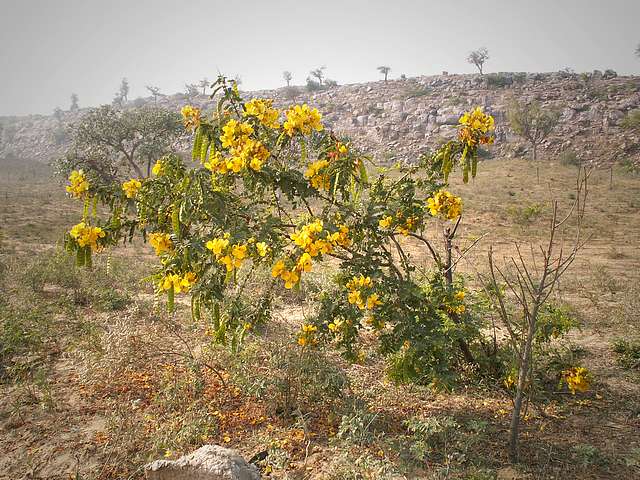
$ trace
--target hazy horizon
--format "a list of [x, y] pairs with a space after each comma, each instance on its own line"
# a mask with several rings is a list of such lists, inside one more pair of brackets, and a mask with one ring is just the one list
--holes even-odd
[[326, 76], [342, 84], [381, 80], [376, 68], [383, 64], [392, 67], [391, 77], [439, 74], [444, 70], [454, 73], [474, 73], [474, 67], [465, 61], [469, 52], [484, 45], [491, 53], [485, 71], [555, 71], [569, 66], [577, 72], [612, 69], [622, 75], [640, 73], [640, 60], [633, 53], [640, 40], [635, 24], [640, 15], [640, 2], [580, 0], [524, 2], [490, 0], [474, 11], [474, 1], [462, 0], [455, 3], [438, 1], [326, 1], [321, 4], [283, 1], [246, 1], [240, 4], [218, 1], [193, 1], [183, 4], [161, 0], [117, 1], [71, 0], [61, 2], [28, 0], [16, 1], [0, 0], [3, 15], [0, 19], [0, 43], [6, 71], [0, 81], [0, 115], [50, 114], [56, 106], [68, 110], [71, 92], [78, 94], [81, 107], [110, 103], [123, 77], [127, 78], [131, 88], [129, 99], [149, 95], [144, 85], [154, 85], [167, 94], [184, 91], [184, 83], [196, 83], [205, 76], [212, 80], [220, 73], [241, 77], [246, 91], [284, 86], [282, 72], [287, 69], [293, 73], [293, 84], [304, 84], [309, 70], [326, 64]]

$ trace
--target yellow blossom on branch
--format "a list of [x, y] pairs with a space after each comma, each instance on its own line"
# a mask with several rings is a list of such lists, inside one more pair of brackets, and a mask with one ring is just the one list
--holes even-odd
[[562, 376], [570, 391], [575, 395], [576, 392], [586, 392], [589, 388], [591, 381], [591, 376], [589, 371], [583, 367], [574, 367], [562, 372]]
[[324, 128], [321, 122], [321, 115], [317, 109], [312, 109], [306, 104], [301, 105], [296, 105], [290, 108], [286, 113], [286, 120], [283, 126], [286, 133], [290, 136], [292, 136], [296, 133], [300, 133], [303, 135], [308, 135], [314, 130], [319, 132]]
[[197, 128], [200, 124], [201, 120], [201, 112], [199, 108], [194, 107], [190, 105], [186, 105], [181, 109], [181, 113], [183, 117], [184, 126], [188, 130], [193, 130]]
[[89, 183], [83, 170], [75, 170], [70, 173], [69, 179], [70, 185], [66, 186], [66, 190], [69, 194], [75, 198], [83, 198], [88, 191], [89, 187]]
[[84, 222], [81, 222], [72, 227], [69, 233], [72, 238], [77, 242], [78, 246], [83, 247], [89, 246], [93, 251], [97, 251], [101, 248], [98, 242], [100, 238], [104, 238], [106, 234], [101, 227], [93, 227], [88, 225]]
[[494, 136], [488, 132], [495, 130], [494, 118], [490, 115], [485, 114], [479, 106], [475, 110], [463, 114], [459, 120], [460, 129], [459, 134], [460, 140], [468, 146], [473, 148], [480, 144], [491, 144], [494, 140]]
[[152, 246], [155, 250], [156, 255], [160, 256], [164, 253], [169, 252], [173, 250], [173, 243], [169, 235], [165, 233], [157, 232], [149, 234], [149, 241]]
[[278, 119], [280, 113], [277, 109], [273, 108], [273, 99], [252, 99], [252, 100], [244, 104], [245, 111], [243, 113], [244, 116], [252, 116], [257, 118], [261, 124], [268, 128], [279, 129], [280, 125]]
[[122, 188], [127, 198], [133, 198], [136, 196], [142, 185], [140, 181], [134, 178], [133, 178], [128, 181], [122, 184]]
[[440, 190], [431, 197], [427, 199], [427, 205], [432, 216], [439, 216], [448, 220], [453, 220], [459, 217], [462, 212], [462, 202], [461, 198], [456, 196], [445, 190]]

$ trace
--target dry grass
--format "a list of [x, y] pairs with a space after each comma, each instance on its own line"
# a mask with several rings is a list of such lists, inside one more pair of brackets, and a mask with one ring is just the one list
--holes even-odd
[[[76, 222], [78, 207], [35, 165], [0, 174], [0, 222], [3, 263], [8, 264], [8, 303], [43, 313], [43, 338], [18, 358], [26, 365], [23, 376], [1, 383], [0, 443], [5, 453], [0, 461], [0, 478], [142, 478], [141, 466], [151, 458], [178, 456], [206, 442], [229, 444], [248, 456], [266, 450], [276, 478], [493, 478], [508, 464], [505, 447], [511, 401], [497, 380], [474, 378], [470, 385], [439, 394], [420, 386], [394, 386], [381, 375], [384, 364], [367, 341], [362, 364], [346, 364], [330, 351], [324, 363], [333, 366], [324, 389], [307, 399], [309, 387], [299, 380], [300, 371], [315, 372], [313, 363], [302, 367], [280, 352], [307, 309], [298, 296], [280, 296], [274, 322], [259, 333], [249, 350], [240, 356], [211, 345], [204, 325], [190, 321], [186, 304], [171, 318], [157, 306], [148, 286], [141, 289], [135, 280], [152, 267], [148, 247], [138, 244], [112, 252], [117, 267], [103, 285], [59, 264], [57, 278], [46, 277], [42, 289], [28, 290], [21, 270], [45, 257], [67, 226]], [[523, 428], [523, 463], [517, 468], [530, 478], [637, 478], [639, 471], [640, 381], [638, 373], [619, 366], [610, 346], [615, 339], [632, 337], [640, 322], [637, 308], [640, 289], [640, 179], [619, 171], [610, 189], [608, 170], [591, 176], [587, 223], [591, 239], [562, 283], [559, 298], [575, 308], [583, 326], [569, 338], [596, 380], [590, 393], [574, 397], [562, 392], [551, 392], [545, 402], [530, 410]], [[455, 180], [451, 189], [465, 198], [465, 216], [459, 236], [463, 247], [483, 238], [458, 267], [473, 282], [473, 268], [484, 269], [487, 249], [492, 244], [500, 259], [514, 254], [514, 242], [533, 243], [543, 240], [552, 197], [569, 206], [576, 174], [574, 167], [545, 164], [538, 185], [533, 164], [520, 160], [482, 162], [477, 179], [466, 186]], [[406, 447], [416, 442], [402, 423], [411, 417], [423, 420], [450, 418], [458, 425], [439, 450], [420, 463], [408, 457]], [[365, 446], [343, 433], [346, 419], [372, 418]], [[85, 294], [91, 290], [127, 293], [132, 299], [121, 309], [115, 309], [112, 296]], [[329, 387], [343, 375], [350, 381], [337, 397]], [[98, 260], [92, 278], [104, 273], [104, 259]], [[417, 245], [407, 245], [418, 260], [425, 254]], [[291, 406], [274, 408], [274, 397]], [[222, 380], [213, 370], [223, 370]]]

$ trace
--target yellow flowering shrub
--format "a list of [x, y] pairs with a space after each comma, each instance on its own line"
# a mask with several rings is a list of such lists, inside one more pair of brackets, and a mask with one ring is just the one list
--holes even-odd
[[[166, 294], [171, 309], [175, 293], [190, 293], [194, 318], [211, 323], [209, 330], [217, 341], [238, 340], [268, 318], [272, 296], [280, 289], [297, 289], [317, 265], [329, 259], [337, 270], [334, 286], [319, 293], [317, 307], [301, 328], [296, 341], [305, 348], [330, 340], [356, 358], [359, 333], [364, 328], [376, 333], [382, 352], [390, 357], [391, 368], [402, 378], [443, 375], [455, 359], [454, 352], [463, 338], [473, 334], [459, 287], [448, 280], [446, 258], [428, 227], [434, 215], [451, 220], [461, 216], [461, 200], [445, 191], [447, 174], [458, 164], [466, 171], [476, 160], [475, 146], [466, 142], [467, 136], [482, 139], [494, 125], [475, 111], [461, 119], [460, 130], [471, 129], [435, 152], [421, 157], [414, 165], [379, 170], [370, 180], [367, 167], [376, 164], [346, 139], [324, 130], [320, 111], [305, 104], [279, 111], [269, 99], [242, 100], [235, 85], [221, 76], [213, 91], [218, 104], [211, 115], [205, 117], [195, 106], [182, 108], [184, 126], [193, 135], [192, 158], [195, 162], [189, 165], [175, 154], [158, 159], [149, 178], [83, 188], [75, 176], [70, 187], [88, 199], [102, 202], [110, 212], [87, 243], [70, 234], [67, 248], [97, 250], [139, 233], [147, 239], [160, 259], [153, 279], [159, 294]], [[271, 272], [270, 280], [243, 311], [237, 308], [239, 296], [246, 294], [237, 282], [256, 274], [255, 266], [262, 266]], [[432, 258], [433, 273], [426, 276], [405, 251], [405, 236], [415, 240]]]
[[562, 378], [573, 395], [577, 392], [585, 393], [589, 389], [591, 382], [591, 374], [585, 367], [574, 367], [562, 372]]
[[89, 183], [85, 174], [82, 170], [75, 170], [70, 173], [69, 180], [70, 184], [66, 187], [66, 191], [72, 196], [76, 198], [80, 198], [84, 197], [87, 193], [89, 188]]

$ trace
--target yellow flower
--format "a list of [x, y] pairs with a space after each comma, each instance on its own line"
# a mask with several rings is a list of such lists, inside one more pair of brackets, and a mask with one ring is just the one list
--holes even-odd
[[164, 168], [163, 161], [161, 160], [157, 160], [152, 169], [152, 173], [157, 176], [160, 176], [164, 174]]
[[378, 223], [380, 228], [386, 229], [390, 227], [393, 221], [393, 217], [391, 216], [386, 216], [380, 220], [379, 221]]
[[445, 190], [440, 190], [434, 194], [434, 196], [427, 199], [427, 206], [429, 209], [432, 216], [440, 216], [448, 220], [453, 220], [459, 217], [462, 212], [462, 199]]
[[180, 284], [182, 291], [187, 292], [188, 292], [195, 283], [197, 279], [196, 273], [192, 272], [186, 272], [182, 278]]
[[181, 110], [185, 127], [188, 130], [193, 130], [197, 128], [200, 124], [201, 119], [200, 117], [201, 113], [199, 109], [190, 105], [185, 105]]
[[454, 295], [454, 297], [456, 300], [463, 301], [465, 297], [465, 293], [464, 290], [458, 290]]
[[280, 125], [278, 121], [279, 111], [272, 107], [273, 103], [273, 99], [253, 99], [244, 105], [245, 110], [243, 114], [245, 116], [253, 116], [257, 118], [261, 124], [268, 128], [279, 129]]
[[586, 392], [589, 388], [590, 384], [590, 372], [586, 368], [582, 367], [574, 367], [569, 369], [562, 372], [563, 378], [567, 385], [570, 391], [575, 395], [576, 391], [582, 392]]
[[173, 288], [175, 293], [182, 293], [182, 278], [179, 274], [171, 273], [164, 276], [159, 283], [159, 287], [163, 290], [169, 290]]
[[310, 254], [308, 253], [304, 253], [299, 259], [296, 266], [296, 269], [301, 272], [310, 272], [312, 269], [312, 259]]
[[286, 289], [290, 289], [294, 287], [298, 282], [300, 277], [295, 271], [292, 271], [286, 270], [281, 273], [280, 277], [285, 283], [285, 287]]
[[255, 244], [257, 252], [260, 257], [265, 257], [268, 252], [268, 247], [266, 243], [264, 242], [259, 242]]
[[364, 307], [364, 303], [361, 297], [361, 292], [358, 290], [353, 290], [348, 293], [348, 300], [350, 304], [354, 304], [360, 308], [363, 309]]
[[367, 299], [367, 309], [371, 310], [375, 308], [377, 306], [382, 305], [382, 301], [379, 300], [379, 297], [377, 293], [372, 293]]
[[335, 319], [334, 321], [328, 324], [328, 327], [330, 331], [335, 332], [339, 331], [342, 326], [344, 323], [344, 321], [339, 319]]
[[278, 260], [272, 269], [272, 277], [276, 278], [281, 276], [281, 275], [286, 269], [285, 262], [282, 260]]
[[232, 254], [235, 259], [241, 262], [246, 258], [247, 254], [247, 245], [246, 245], [237, 244], [232, 247]]
[[315, 334], [317, 331], [317, 326], [310, 324], [304, 324], [301, 326], [301, 330], [298, 337], [298, 344], [304, 347], [305, 346], [316, 342], [315, 338]]
[[305, 173], [305, 177], [309, 179], [312, 186], [318, 190], [330, 190], [330, 178], [328, 175], [319, 173], [323, 170], [329, 165], [329, 161], [325, 160], [317, 160], [309, 165]]
[[134, 198], [137, 194], [142, 185], [140, 181], [134, 178], [133, 178], [128, 181], [122, 184], [122, 188], [127, 198]]
[[236, 147], [245, 141], [254, 131], [253, 127], [249, 123], [243, 122], [239, 122], [234, 119], [230, 119], [223, 127], [223, 133], [220, 137], [223, 148], [231, 148]]
[[227, 162], [219, 151], [216, 151], [213, 157], [210, 157], [208, 161], [204, 163], [204, 167], [214, 173], [224, 174], [228, 173]]
[[173, 249], [173, 242], [168, 234], [159, 232], [149, 234], [149, 242], [155, 250], [156, 255], [160, 256], [160, 255]]
[[477, 107], [474, 111], [464, 113], [459, 120], [459, 127], [460, 125], [459, 136], [460, 140], [468, 146], [473, 148], [480, 144], [492, 144], [495, 137], [488, 132], [495, 130], [495, 125], [494, 118], [490, 115], [484, 114], [481, 107]]
[[304, 135], [309, 135], [313, 130], [320, 131], [324, 130], [321, 121], [321, 115], [317, 109], [312, 109], [306, 104], [301, 105], [296, 105], [290, 108], [286, 113], [286, 120], [283, 126], [286, 133], [291, 136], [298, 132]]
[[88, 191], [89, 187], [89, 183], [83, 170], [75, 170], [71, 172], [69, 177], [70, 185], [66, 186], [66, 191], [72, 196], [76, 198], [83, 198]]
[[221, 255], [224, 249], [226, 249], [229, 244], [229, 240], [224, 238], [215, 238], [215, 239], [207, 241], [205, 245], [207, 249], [211, 250], [213, 254], [217, 256]]
[[101, 227], [92, 227], [83, 222], [81, 222], [72, 227], [69, 233], [71, 237], [75, 239], [77, 243], [80, 247], [90, 246], [93, 251], [97, 251], [101, 249], [101, 246], [97, 244], [100, 238], [104, 238], [106, 234]]

